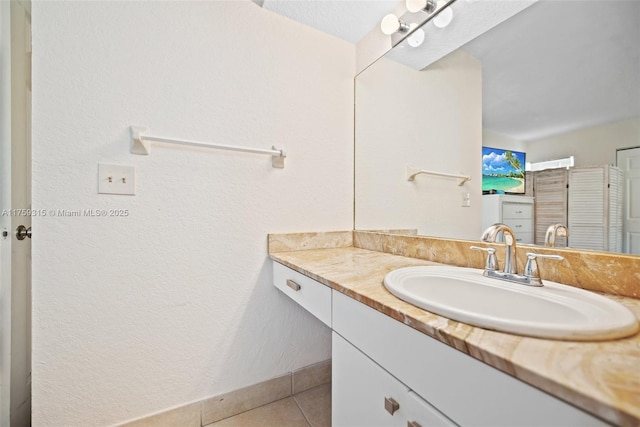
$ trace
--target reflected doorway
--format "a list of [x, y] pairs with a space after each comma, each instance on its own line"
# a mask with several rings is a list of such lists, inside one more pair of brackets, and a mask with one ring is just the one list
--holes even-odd
[[616, 157], [617, 166], [622, 169], [624, 174], [623, 219], [623, 252], [630, 254], [640, 254], [640, 147], [617, 150]]

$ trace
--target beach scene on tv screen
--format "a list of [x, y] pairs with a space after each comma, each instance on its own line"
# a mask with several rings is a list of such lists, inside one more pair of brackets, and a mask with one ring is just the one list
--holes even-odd
[[482, 169], [482, 191], [502, 193], [525, 193], [525, 153], [486, 147], [482, 147], [482, 158], [483, 162]]

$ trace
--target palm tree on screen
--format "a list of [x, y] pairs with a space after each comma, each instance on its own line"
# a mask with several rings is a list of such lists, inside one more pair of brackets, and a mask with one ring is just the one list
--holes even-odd
[[524, 177], [524, 172], [522, 169], [522, 165], [520, 161], [512, 152], [506, 150], [505, 154], [505, 158], [512, 168], [516, 170], [517, 174], [521, 177]]

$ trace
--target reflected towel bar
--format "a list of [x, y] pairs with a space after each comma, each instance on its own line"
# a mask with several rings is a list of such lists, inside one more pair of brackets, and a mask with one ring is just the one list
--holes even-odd
[[286, 151], [273, 147], [270, 149], [260, 149], [219, 144], [212, 143], [178, 139], [149, 135], [149, 129], [145, 127], [131, 126], [131, 153], [135, 154], [146, 155], [150, 154], [150, 142], [157, 142], [191, 146], [244, 152], [262, 154], [267, 154], [272, 156], [272, 166], [275, 168], [284, 168], [284, 160], [286, 157]]
[[445, 177], [449, 177], [458, 179], [458, 186], [461, 186], [467, 182], [471, 180], [471, 177], [463, 175], [457, 174], [451, 174], [431, 171], [423, 170], [413, 166], [407, 166], [407, 181], [414, 181], [416, 175], [425, 174]]

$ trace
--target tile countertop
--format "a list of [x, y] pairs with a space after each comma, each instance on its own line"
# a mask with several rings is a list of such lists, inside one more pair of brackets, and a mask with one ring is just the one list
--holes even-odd
[[[478, 328], [427, 312], [397, 298], [385, 289], [382, 282], [388, 272], [401, 267], [421, 265], [443, 265], [433, 262], [351, 247], [316, 249], [270, 253], [270, 258], [318, 281], [471, 356], [616, 425], [640, 426], [640, 333], [628, 338], [602, 342], [574, 342], [531, 338]], [[640, 300], [606, 295], [631, 309], [640, 319]]]

